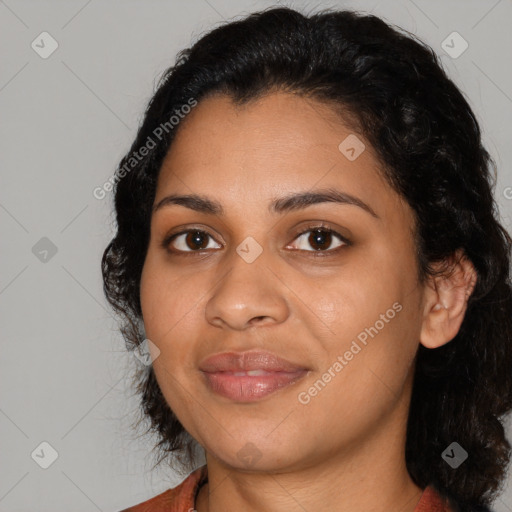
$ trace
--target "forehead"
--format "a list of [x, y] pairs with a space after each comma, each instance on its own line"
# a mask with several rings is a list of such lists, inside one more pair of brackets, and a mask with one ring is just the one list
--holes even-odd
[[[169, 154], [170, 159], [176, 157], [208, 160], [224, 158], [248, 162], [256, 156], [268, 159], [284, 156], [288, 159], [297, 160], [312, 152], [324, 152], [326, 156], [339, 155], [337, 148], [340, 142], [354, 132], [335, 112], [333, 107], [314, 99], [283, 92], [275, 92], [239, 105], [234, 103], [229, 95], [215, 94], [200, 101], [198, 105], [180, 124]], [[366, 150], [375, 158], [372, 148], [366, 143]], [[358, 139], [363, 139], [363, 135], [358, 135]]]
[[[181, 123], [160, 171], [155, 202], [168, 193], [208, 193], [234, 205], [240, 200], [269, 202], [270, 197], [316, 188], [334, 187], [363, 198], [365, 202], [376, 204], [375, 209], [396, 208], [401, 201], [380, 174], [380, 162], [371, 146], [362, 135], [355, 133], [330, 106], [315, 100], [279, 91], [242, 105], [236, 105], [229, 96], [217, 94], [200, 101]], [[348, 145], [356, 150], [356, 158], [352, 159], [354, 152], [346, 153]]]

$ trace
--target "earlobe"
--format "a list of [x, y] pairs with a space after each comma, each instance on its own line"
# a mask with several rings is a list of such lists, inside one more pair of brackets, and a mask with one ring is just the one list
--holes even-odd
[[477, 273], [472, 263], [465, 255], [460, 248], [449, 261], [444, 261], [442, 265], [449, 268], [441, 276], [431, 277], [428, 284], [425, 288], [423, 318], [423, 322], [420, 335], [420, 343], [427, 348], [437, 348], [451, 341], [457, 334], [463, 321], [469, 299], [474, 289], [477, 279]]

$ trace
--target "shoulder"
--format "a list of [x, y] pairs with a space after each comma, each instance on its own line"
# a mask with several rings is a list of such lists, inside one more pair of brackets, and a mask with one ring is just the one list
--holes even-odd
[[176, 487], [169, 489], [158, 495], [148, 500], [120, 511], [121, 512], [188, 512], [194, 509], [196, 491], [197, 491], [200, 485], [206, 481], [207, 477], [206, 466], [201, 466], [194, 471], [182, 482]]
[[419, 502], [413, 512], [457, 512], [452, 503], [437, 490], [433, 485], [430, 485], [425, 488]]
[[466, 503], [461, 503], [448, 493], [440, 490], [435, 485], [431, 485], [426, 487], [421, 498], [414, 511], [415, 512], [493, 512], [493, 510], [485, 506], [470, 505]]

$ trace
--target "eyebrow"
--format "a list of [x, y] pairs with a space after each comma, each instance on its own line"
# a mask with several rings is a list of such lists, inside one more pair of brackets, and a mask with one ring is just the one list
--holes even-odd
[[[304, 209], [312, 205], [329, 202], [352, 205], [356, 206], [364, 210], [378, 220], [380, 218], [371, 207], [358, 198], [349, 194], [332, 188], [324, 189], [291, 194], [277, 199], [270, 203], [269, 208], [269, 212], [282, 214], [286, 212]], [[201, 213], [220, 216], [224, 215], [224, 210], [221, 204], [217, 201], [208, 197], [195, 194], [180, 195], [172, 194], [160, 200], [153, 208], [153, 213], [165, 207], [173, 205], [180, 205], [190, 209]]]

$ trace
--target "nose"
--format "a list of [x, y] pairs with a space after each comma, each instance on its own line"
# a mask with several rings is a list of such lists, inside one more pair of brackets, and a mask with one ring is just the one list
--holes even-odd
[[214, 326], [239, 330], [243, 330], [258, 325], [266, 325], [283, 323], [289, 315], [289, 307], [286, 298], [287, 287], [276, 276], [269, 266], [269, 258], [265, 258], [265, 250], [255, 261], [248, 263], [235, 251], [225, 261], [227, 271], [221, 272], [224, 276], [213, 290], [207, 303], [205, 312], [207, 321]]

